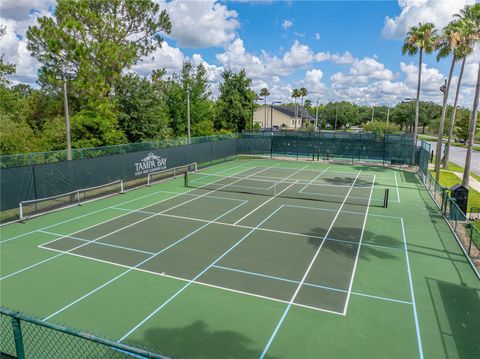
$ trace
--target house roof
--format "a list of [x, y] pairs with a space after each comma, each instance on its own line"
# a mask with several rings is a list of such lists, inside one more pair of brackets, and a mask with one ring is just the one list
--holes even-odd
[[[275, 106], [274, 104], [273, 108], [278, 111], [292, 118], [295, 118], [295, 106], [285, 106], [287, 105], [279, 106]], [[315, 118], [309, 111], [306, 107], [299, 105], [298, 106], [298, 114], [297, 118], [302, 119], [311, 120], [315, 120]], [[272, 106], [268, 105], [266, 106], [270, 107]]]

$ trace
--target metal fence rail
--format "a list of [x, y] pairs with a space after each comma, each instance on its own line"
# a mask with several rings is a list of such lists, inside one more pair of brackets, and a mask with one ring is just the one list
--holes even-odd
[[114, 342], [100, 337], [63, 326], [46, 322], [21, 313], [12, 311], [0, 306], [0, 358], [34, 359], [44, 359], [62, 358], [69, 359], [106, 358], [110, 359], [143, 358], [149, 358], [162, 359], [167, 357], [148, 350]]
[[[419, 175], [425, 187], [436, 204], [453, 233], [462, 250], [469, 261], [478, 278], [480, 279], [480, 232], [469, 219], [467, 215], [460, 209], [454, 199], [450, 197], [449, 189], [441, 186], [428, 170], [428, 161], [426, 165], [419, 165]], [[420, 164], [422, 164], [422, 156], [429, 156], [429, 148], [424, 147], [422, 143], [420, 158], [421, 158]]]

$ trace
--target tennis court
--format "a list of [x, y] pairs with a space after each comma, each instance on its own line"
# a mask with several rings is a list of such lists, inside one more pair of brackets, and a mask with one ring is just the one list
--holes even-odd
[[429, 196], [414, 173], [380, 166], [348, 165], [303, 161], [243, 158], [224, 163], [161, 182], [155, 185], [53, 213], [2, 228], [0, 288], [2, 305], [34, 315], [44, 320], [83, 329], [118, 341], [146, 347], [168, 356], [190, 358], [472, 358], [480, 356], [480, 284]]

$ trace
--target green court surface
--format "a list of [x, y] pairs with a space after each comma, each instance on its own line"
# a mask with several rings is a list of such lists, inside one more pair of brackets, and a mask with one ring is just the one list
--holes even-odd
[[[0, 275], [1, 305], [51, 322], [65, 324], [121, 342], [149, 348], [168, 356], [190, 358], [480, 358], [480, 283], [434, 203], [414, 173], [385, 167], [244, 158], [210, 167], [183, 178], [170, 179], [155, 185], [53, 213], [1, 228], [1, 270]], [[383, 207], [386, 188], [389, 196], [388, 207]]]

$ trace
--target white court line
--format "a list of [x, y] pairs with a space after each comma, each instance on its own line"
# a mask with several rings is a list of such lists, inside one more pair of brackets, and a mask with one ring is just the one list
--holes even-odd
[[[265, 356], [273, 341], [276, 336], [286, 317], [301, 288], [307, 277], [325, 242], [323, 240], [309, 264], [301, 280], [281, 317], [274, 330], [265, 347], [260, 356], [261, 359], [263, 359]], [[332, 222], [325, 235], [327, 237], [340, 213], [345, 203], [353, 188], [356, 181], [360, 175], [362, 171], [359, 171], [356, 177], [354, 182], [353, 182], [349, 191], [346, 195], [344, 200], [338, 210]]]
[[[113, 231], [99, 237], [87, 243], [82, 244], [67, 251], [64, 253], [67, 253], [87, 245], [90, 243], [93, 243], [101, 239], [116, 233], [140, 223], [150, 219], [160, 214], [181, 206], [203, 197], [211, 193], [216, 192], [213, 190], [203, 194], [199, 196], [183, 202], [167, 209], [163, 211], [149, 216], [142, 219], [119, 228]], [[8, 278], [18, 274], [22, 272], [33, 268], [44, 263], [54, 259], [62, 255], [61, 253], [26, 267], [4, 276], [0, 277], [0, 281]], [[68, 235], [72, 235], [86, 230], [86, 229], [91, 228], [98, 226], [97, 224], [85, 228], [81, 230], [68, 234]], [[127, 212], [126, 214], [113, 218], [117, 219], [121, 217], [130, 214]], [[154, 205], [149, 205], [142, 208], [147, 208]], [[113, 219], [111, 219], [101, 223], [112, 221]], [[260, 172], [273, 167], [273, 166], [265, 169]], [[170, 199], [176, 197], [176, 196], [168, 198]], [[246, 169], [246, 171], [250, 169]]]
[[[167, 305], [170, 302], [187, 288], [214, 265], [234, 249], [253, 233], [255, 230], [255, 228], [251, 230], [214, 261], [177, 291], [159, 306], [125, 334], [116, 342], [121, 342], [125, 339], [130, 335], [148, 320]], [[278, 212], [283, 206], [280, 206], [256, 226], [259, 227], [270, 218]]]
[[[262, 227], [257, 229], [257, 231], [262, 231], [297, 236], [309, 238], [324, 239], [331, 241], [333, 241], [354, 244], [358, 244], [358, 242], [346, 240], [337, 239], [333, 238], [326, 238], [322, 236], [318, 236], [313, 234], [308, 234], [278, 230], [269, 228]], [[209, 220], [198, 218], [175, 215], [163, 213], [159, 215], [162, 216], [191, 221], [208, 222]], [[212, 224], [214, 224], [231, 227], [250, 229], [255, 228], [252, 226], [235, 224], [224, 222], [216, 221]], [[403, 246], [399, 247], [395, 246], [388, 246], [370, 243], [363, 243], [364, 246], [369, 246], [395, 250], [404, 250]], [[151, 212], [131, 210], [117, 207], [113, 207], [111, 208], [124, 211], [139, 212], [147, 214], [153, 214], [156, 212]], [[48, 242], [41, 245], [41, 247], [49, 243]], [[291, 207], [288, 205], [284, 205], [284, 207]], [[328, 209], [327, 211], [332, 211], [337, 211]], [[343, 211], [341, 213], [347, 213], [349, 212]], [[360, 215], [362, 213], [356, 213]]]
[[[145, 251], [130, 247], [121, 246], [103, 242], [96, 242], [95, 244], [101, 245], [104, 246], [116, 248], [129, 251], [137, 252], [145, 254], [153, 255], [155, 253], [151, 252]], [[41, 230], [38, 232], [56, 236], [63, 236], [62, 239], [65, 238], [81, 241], [86, 242], [90, 242], [91, 240], [81, 238], [73, 236], [65, 236], [61, 234]], [[48, 245], [48, 244], [54, 242], [52, 241], [45, 243], [38, 246], [40, 248], [45, 248], [44, 246]], [[55, 239], [56, 242], [59, 239]]]
[[[358, 242], [349, 240], [345, 240], [333, 238], [326, 238], [323, 236], [278, 230], [262, 227], [255, 229], [258, 231], [270, 232], [308, 238], [312, 238], [336, 242], [358, 245]], [[164, 217], [168, 217], [185, 220], [206, 223], [210, 223], [223, 226], [249, 229], [253, 229], [253, 226], [241, 225], [218, 221], [211, 222], [210, 220], [169, 214], [164, 213], [158, 215]], [[43, 231], [38, 231], [40, 232], [56, 236], [62, 238], [56, 238], [50, 241], [41, 244], [37, 247], [44, 249], [56, 249], [48, 247], [48, 245], [54, 242], [62, 240], [64, 238], [71, 238], [86, 242], [92, 242], [88, 239], [70, 236], [66, 236], [58, 233]], [[95, 244], [113, 247], [140, 252], [148, 254], [155, 254], [152, 252], [143, 251], [135, 248], [115, 245], [103, 242], [95, 242]], [[363, 246], [376, 247], [391, 250], [399, 250], [404, 251], [404, 247], [388, 246], [370, 243], [363, 243]], [[112, 209], [134, 212], [139, 212], [147, 214], [155, 214], [155, 212], [137, 211], [114, 207]], [[63, 250], [58, 250], [58, 252], [66, 252]]]
[[[328, 211], [335, 211], [337, 210], [321, 208], [306, 206], [296, 205], [292, 205], [286, 204], [285, 207], [290, 207], [307, 209], [311, 210]], [[403, 217], [396, 216], [382, 215], [374, 214], [370, 214], [369, 212], [368, 216], [375, 217], [381, 217], [386, 218], [399, 219]], [[347, 213], [357, 215], [365, 215], [365, 213], [349, 211], [342, 211], [343, 213]]]
[[74, 301], [73, 301], [67, 305], [43, 319], [46, 321], [67, 309], [86, 298], [105, 287], [124, 276], [130, 272], [135, 268], [137, 268], [171, 248], [182, 242], [206, 227], [210, 225], [213, 221], [218, 219], [230, 213], [248, 202], [244, 202], [225, 212], [213, 220], [207, 223], [186, 235], [181, 238], [175, 242], [171, 244], [147, 258], [143, 260], [131, 268], [130, 268], [111, 279], [103, 284], [88, 292]]
[[[0, 241], [0, 245], [9, 241], [29, 235], [35, 233], [39, 230], [43, 230], [60, 225], [66, 223], [77, 220], [81, 218], [95, 214], [110, 209], [107, 207], [78, 216], [62, 221], [28, 232], [9, 238]], [[158, 191], [126, 201], [117, 205], [122, 205], [140, 200], [141, 199], [155, 195], [159, 193], [170, 193], [165, 191]], [[152, 204], [152, 206], [178, 196], [182, 194], [186, 194], [194, 190], [193, 189], [177, 194], [176, 196], [168, 198]], [[240, 165], [235, 166], [216, 172], [217, 173], [221, 173], [226, 172], [235, 168], [244, 167], [245, 163]], [[225, 163], [212, 166], [213, 167], [218, 166], [226, 164]], [[101, 222], [97, 225], [107, 222], [107, 221]], [[247, 163], [250, 163], [254, 161], [249, 161]], [[141, 207], [146, 208], [150, 206]], [[244, 172], [243, 170], [239, 173]], [[245, 171], [249, 169], [248, 167]], [[110, 219], [112, 220], [116, 218]]]
[[396, 172], [394, 172], [395, 184], [396, 187], [397, 199], [400, 204], [399, 188], [397, 180]]
[[[98, 262], [112, 265], [124, 268], [131, 268], [135, 271], [141, 272], [154, 275], [161, 277], [178, 280], [184, 282], [189, 282], [192, 280], [163, 273], [160, 273], [140, 268], [134, 268], [130, 266], [104, 260], [96, 258], [86, 256], [74, 253], [66, 253], [69, 255], [81, 258]], [[271, 297], [243, 291], [226, 287], [224, 287], [196, 280], [192, 282], [195, 284], [217, 289], [249, 296], [264, 299], [266, 300], [288, 304], [288, 301]], [[294, 303], [295, 306], [301, 307], [318, 311], [328, 311], [316, 307], [300, 304]], [[62, 252], [61, 250], [50, 248], [44, 248], [54, 252]], [[380, 298], [375, 296], [365, 295], [374, 298]], [[332, 313], [339, 315], [336, 311]]]
[[350, 284], [349, 282], [347, 297], [344, 306], [343, 314], [346, 315], [351, 294], [354, 278], [356, 273], [356, 269], [361, 248], [364, 236], [366, 224], [370, 207], [370, 203], [374, 187], [375, 181], [375, 177], [374, 177], [371, 189], [367, 207], [361, 233], [359, 241], [357, 248], [354, 264], [350, 278]]
[[[215, 265], [214, 268], [216, 268], [255, 276], [263, 277], [276, 280], [299, 284], [300, 282], [296, 280], [292, 280], [280, 277], [275, 276], [267, 275], [260, 273], [242, 270], [234, 268]], [[352, 292], [352, 294], [365, 297], [386, 301], [412, 305], [413, 303], [401, 300], [390, 298], [372, 295], [361, 293], [356, 292]], [[307, 286], [324, 289], [338, 292], [347, 293], [347, 290], [309, 283], [304, 283], [304, 286]], [[333, 311], [333, 312], [338, 314], [342, 314], [341, 312], [337, 312]], [[293, 303], [296, 304], [301, 304], [299, 303]]]
[[[266, 201], [264, 202], [259, 206], [255, 208], [251, 211], [245, 215], [235, 222], [232, 224], [236, 225], [243, 220], [249, 216], [268, 203], [276, 197], [276, 193], [275, 195]], [[280, 183], [301, 171], [304, 169], [305, 169], [309, 166], [307, 165], [298, 170], [293, 172], [282, 180], [277, 183], [277, 184]], [[291, 185], [287, 187], [287, 188], [292, 186]], [[276, 185], [275, 183], [274, 186]]]
[[422, 342], [421, 337], [418, 317], [415, 298], [413, 286], [413, 283], [409, 260], [408, 249], [403, 218], [401, 218], [402, 230], [404, 242], [406, 259], [407, 269], [410, 288], [411, 298], [413, 306], [413, 311], [416, 331], [418, 348], [419, 354], [420, 359], [424, 358]]
[[[148, 320], [163, 308], [176, 297], [191, 285], [195, 281], [211, 268], [224, 257], [232, 251], [253, 233], [255, 232], [255, 230], [277, 213], [283, 206], [283, 204], [261, 221], [257, 226], [252, 229], [220, 256], [203, 270], [199, 273], [158, 307], [143, 319], [135, 326], [119, 339], [117, 342], [121, 342], [136, 330]], [[284, 191], [288, 189], [294, 183], [287, 187], [276, 195], [276, 196], [280, 194]]]
[[324, 170], [321, 172], [309, 182], [303, 187], [299, 191], [301, 194], [304, 191], [307, 186], [311, 184], [315, 181], [330, 168], [330, 166], [328, 167]]

